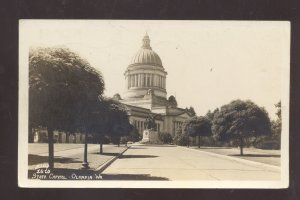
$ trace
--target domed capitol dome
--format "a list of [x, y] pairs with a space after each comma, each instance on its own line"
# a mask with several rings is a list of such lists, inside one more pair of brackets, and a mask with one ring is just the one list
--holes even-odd
[[125, 98], [140, 98], [145, 96], [150, 90], [155, 96], [165, 98], [167, 94], [166, 89], [166, 77], [167, 73], [164, 69], [161, 59], [157, 53], [153, 51], [150, 45], [150, 39], [147, 32], [142, 41], [142, 45], [140, 50], [132, 57], [130, 64], [127, 68], [124, 74], [126, 82], [126, 87]]
[[141, 49], [134, 55], [131, 61], [131, 65], [140, 64], [148, 64], [162, 67], [162, 62], [160, 58], [157, 53], [153, 51], [150, 45], [150, 40], [148, 35], [147, 32], [143, 39], [143, 45]]

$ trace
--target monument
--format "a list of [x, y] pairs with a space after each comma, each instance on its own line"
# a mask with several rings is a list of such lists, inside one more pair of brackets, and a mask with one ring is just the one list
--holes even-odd
[[150, 115], [146, 118], [145, 125], [145, 129], [143, 131], [143, 137], [141, 142], [144, 143], [155, 143], [155, 144], [159, 143], [158, 134], [157, 126], [156, 125], [155, 120], [155, 116], [151, 115]]

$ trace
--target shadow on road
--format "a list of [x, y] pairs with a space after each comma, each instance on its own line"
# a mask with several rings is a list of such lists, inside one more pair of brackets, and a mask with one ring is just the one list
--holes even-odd
[[102, 174], [103, 180], [170, 180], [167, 178], [163, 177], [151, 176], [148, 174]]
[[[28, 156], [28, 165], [35, 165], [41, 163], [47, 163], [48, 161], [48, 156], [42, 156], [30, 154]], [[63, 163], [82, 163], [82, 161], [74, 160], [77, 158], [73, 159], [75, 158], [58, 157], [58, 156], [54, 158], [54, 162]]]
[[276, 155], [264, 154], [245, 154], [242, 156], [239, 154], [230, 154], [227, 156], [231, 156], [242, 157], [240, 158], [245, 157], [280, 157], [280, 155]]
[[122, 155], [122, 157], [121, 155], [119, 159], [136, 158], [155, 158], [159, 156], [149, 155]]

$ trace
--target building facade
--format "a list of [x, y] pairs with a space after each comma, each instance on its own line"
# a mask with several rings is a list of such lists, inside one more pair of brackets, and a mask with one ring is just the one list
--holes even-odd
[[143, 39], [141, 48], [132, 58], [131, 62], [124, 73], [125, 81], [125, 92], [123, 98], [119, 95], [115, 95], [114, 98], [124, 104], [128, 111], [130, 121], [138, 130], [141, 136], [146, 125], [146, 119], [150, 116], [154, 117], [158, 132], [167, 132], [174, 136], [177, 128], [181, 127], [183, 122], [193, 116], [185, 109], [177, 107], [177, 102], [176, 104], [167, 99], [167, 73], [158, 54], [152, 50], [149, 37], [147, 33]]

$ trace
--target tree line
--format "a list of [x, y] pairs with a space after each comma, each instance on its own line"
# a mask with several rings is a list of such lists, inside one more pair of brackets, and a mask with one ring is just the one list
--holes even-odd
[[268, 148], [280, 148], [281, 122], [281, 103], [274, 104], [277, 109], [277, 119], [272, 121], [270, 119], [266, 110], [249, 100], [244, 101], [240, 100], [234, 100], [228, 104], [224, 105], [219, 109], [216, 109], [212, 112], [209, 110], [205, 116], [195, 116], [185, 121], [182, 126], [177, 130], [174, 138], [174, 142], [179, 145], [189, 145], [189, 137], [198, 137], [198, 146], [200, 149], [200, 137], [205, 137], [206, 141], [202, 142], [207, 142], [209, 146], [220, 146], [227, 145], [240, 147], [240, 155], [243, 155], [243, 148], [250, 145], [262, 148], [264, 144], [275, 142], [275, 147], [265, 147]]
[[87, 145], [89, 136], [100, 144], [100, 153], [102, 153], [102, 146], [105, 136], [109, 135], [113, 139], [119, 142], [122, 136], [130, 137], [131, 135], [136, 138], [136, 131], [129, 121], [125, 107], [117, 101], [103, 96], [105, 86], [102, 74], [77, 54], [66, 48], [31, 48], [29, 54], [29, 136], [34, 128], [46, 128], [48, 133], [49, 168], [54, 168], [54, 147], [53, 134], [54, 130], [65, 132], [67, 134], [72, 134], [78, 132], [85, 134], [84, 163], [82, 164], [87, 164]]

